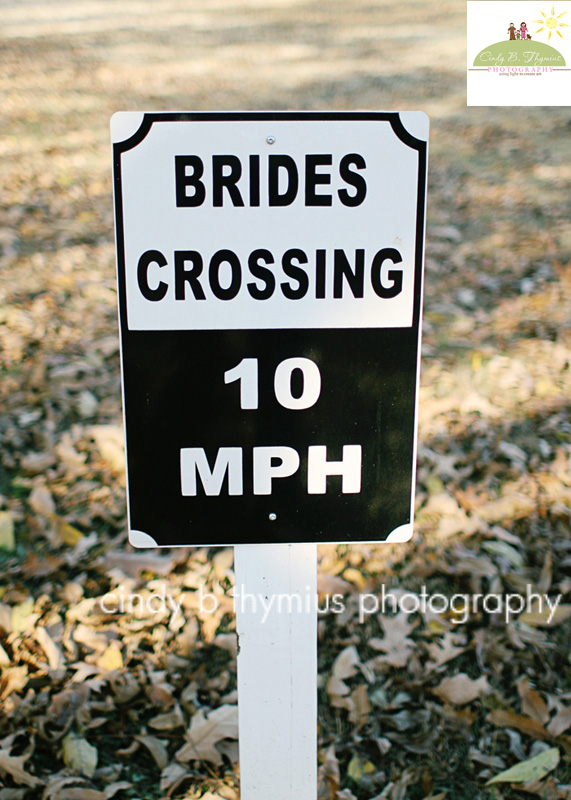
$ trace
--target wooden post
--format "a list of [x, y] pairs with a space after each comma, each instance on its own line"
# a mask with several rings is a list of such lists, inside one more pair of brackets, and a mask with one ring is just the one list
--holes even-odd
[[279, 545], [241, 545], [235, 547], [236, 606], [238, 641], [238, 691], [241, 800], [315, 800], [317, 793], [317, 546], [313, 544], [283, 544]]

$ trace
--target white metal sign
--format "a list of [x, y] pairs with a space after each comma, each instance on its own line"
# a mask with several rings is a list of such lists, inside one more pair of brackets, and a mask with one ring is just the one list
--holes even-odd
[[404, 541], [412, 531], [428, 120], [422, 112], [143, 114], [124, 112], [112, 119], [130, 531], [130, 541], [138, 546], [378, 540]]

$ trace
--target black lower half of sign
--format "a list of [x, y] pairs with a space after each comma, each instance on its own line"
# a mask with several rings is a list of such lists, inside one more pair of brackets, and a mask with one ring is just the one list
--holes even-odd
[[[152, 537], [159, 546], [270, 543], [384, 541], [396, 529], [411, 522], [417, 379], [418, 329], [349, 329], [149, 332], [125, 331], [123, 338], [123, 366], [130, 528]], [[299, 410], [284, 407], [276, 397], [275, 378], [277, 367], [286, 360], [300, 357], [316, 363], [322, 380], [319, 396], [311, 407]], [[360, 471], [358, 491], [338, 473], [325, 476], [325, 492], [309, 491], [308, 458], [309, 448], [327, 448], [325, 461], [343, 463], [344, 446], [360, 446]], [[225, 374], [245, 359], [257, 359], [257, 408], [241, 409], [241, 381], [225, 382]], [[182, 494], [181, 453], [204, 453], [196, 469], [194, 495]], [[299, 455], [299, 466], [287, 476], [279, 477], [280, 456], [265, 448], [288, 448]], [[254, 481], [254, 460], [263, 460], [272, 475], [270, 494]], [[295, 398], [304, 392], [302, 371], [292, 371], [290, 391]], [[241, 457], [223, 465], [229, 447]], [[205, 491], [204, 477], [213, 476]]]

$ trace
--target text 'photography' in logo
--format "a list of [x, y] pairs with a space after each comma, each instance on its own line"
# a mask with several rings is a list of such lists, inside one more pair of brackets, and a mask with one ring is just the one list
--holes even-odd
[[[567, 11], [557, 14], [554, 3], [550, 12], [541, 10], [537, 12], [543, 18], [518, 23], [510, 20], [495, 19], [494, 24], [489, 28], [501, 36], [500, 40], [482, 49], [474, 59], [473, 66], [494, 73], [516, 75], [545, 74], [566, 66], [565, 57], [549, 42], [554, 33], [563, 40], [564, 36], [559, 28], [571, 27], [560, 19], [568, 13]], [[513, 3], [512, 20], [516, 15], [518, 4]]]

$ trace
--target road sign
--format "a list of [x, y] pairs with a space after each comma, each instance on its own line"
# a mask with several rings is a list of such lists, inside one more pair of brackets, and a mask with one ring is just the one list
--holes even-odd
[[112, 126], [130, 541], [139, 546], [407, 540], [412, 534], [428, 121], [422, 112], [281, 113], [121, 113], [114, 115]]

